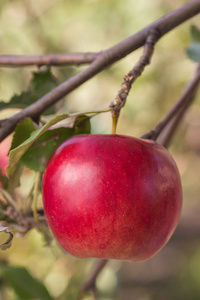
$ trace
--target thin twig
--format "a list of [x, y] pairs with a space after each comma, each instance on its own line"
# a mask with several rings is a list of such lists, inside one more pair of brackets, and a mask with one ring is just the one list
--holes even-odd
[[8, 203], [16, 212], [19, 212], [20, 208], [18, 206], [16, 202], [7, 191], [1, 188], [0, 193], [3, 197], [3, 198], [7, 204]]
[[188, 109], [191, 105], [195, 98], [197, 92], [197, 88], [194, 94], [195, 95], [192, 95], [188, 96], [188, 100], [186, 104], [177, 112], [177, 114], [172, 120], [169, 124], [166, 129], [163, 133], [159, 139], [159, 143], [163, 145], [166, 148], [168, 148], [172, 139], [177, 128], [180, 124], [184, 116]]
[[112, 115], [114, 123], [113, 129], [113, 133], [115, 133], [116, 125], [121, 109], [125, 104], [129, 93], [134, 82], [142, 73], [147, 65], [150, 64], [150, 61], [153, 54], [155, 42], [156, 43], [160, 37], [160, 32], [155, 28], [153, 28], [150, 30], [144, 45], [143, 53], [136, 65], [133, 68], [129, 73], [124, 76], [124, 80], [121, 86], [115, 99], [110, 102], [109, 106], [112, 110]]
[[[186, 105], [188, 106], [183, 107], [183, 109], [177, 112], [177, 114], [167, 127], [166, 130], [166, 132], [163, 132], [163, 133], [159, 139], [159, 143], [163, 145], [166, 148], [168, 148], [176, 130], [183, 118], [190, 105]], [[194, 97], [191, 97], [191, 104], [194, 99]]]
[[36, 222], [37, 222], [38, 224], [39, 220], [37, 212], [37, 206], [38, 192], [39, 184], [41, 175], [38, 171], [38, 173], [36, 173], [35, 184], [34, 182], [33, 197], [32, 207], [33, 211], [33, 216]]
[[190, 104], [193, 99], [195, 94], [197, 91], [200, 81], [200, 64], [199, 64], [196, 71], [194, 76], [187, 86], [183, 93], [179, 99], [158, 125], [152, 130], [140, 137], [146, 139], [156, 140], [161, 133], [168, 125], [176, 115], [180, 113], [182, 115], [186, 108], [188, 108]]
[[144, 45], [147, 36], [150, 30], [154, 28], [158, 30], [162, 36], [164, 35], [185, 21], [200, 13], [200, 0], [191, 0], [181, 6], [140, 31], [105, 51], [101, 52], [93, 62], [89, 66], [72, 77], [60, 85], [28, 107], [24, 109], [10, 118], [0, 121], [0, 141], [1, 141], [14, 130], [18, 122], [27, 117], [31, 117], [33, 119], [37, 118], [46, 110], [64, 97], [82, 84], [114, 63]]
[[99, 53], [90, 52], [92, 53], [87, 52], [89, 53], [58, 53], [54, 54], [38, 55], [27, 55], [29, 56], [23, 55], [0, 55], [0, 66], [5, 67], [23, 67], [35, 65], [38, 66], [42, 66], [46, 65], [51, 66], [58, 66], [75, 65], [88, 64], [95, 60]]
[[99, 274], [105, 266], [107, 264], [108, 260], [104, 259], [100, 259], [102, 260], [96, 260], [93, 265], [90, 273], [88, 277], [84, 283], [82, 285], [80, 289], [80, 294], [79, 292], [78, 300], [81, 300], [83, 296], [84, 293], [88, 291], [92, 292], [94, 299], [97, 299], [96, 281], [96, 280]]

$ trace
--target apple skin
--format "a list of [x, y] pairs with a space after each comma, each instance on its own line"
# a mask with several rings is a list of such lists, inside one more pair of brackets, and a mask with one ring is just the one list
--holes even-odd
[[0, 167], [2, 175], [6, 176], [5, 168], [8, 164], [9, 158], [8, 153], [11, 146], [12, 139], [12, 135], [10, 135], [1, 142], [0, 143]]
[[175, 229], [179, 219], [182, 205], [182, 192], [180, 176], [174, 160], [164, 147], [155, 142], [121, 135], [79, 135], [68, 139], [56, 149], [48, 164], [43, 177], [43, 184], [42, 188], [44, 209], [48, 224], [54, 236], [63, 249], [72, 255], [82, 258], [90, 257], [125, 260], [135, 262], [144, 260], [152, 256], [162, 248], [168, 241]]

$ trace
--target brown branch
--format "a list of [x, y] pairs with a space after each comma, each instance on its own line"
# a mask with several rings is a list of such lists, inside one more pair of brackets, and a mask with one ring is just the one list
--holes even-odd
[[107, 264], [108, 260], [104, 259], [100, 259], [102, 260], [96, 260], [93, 265], [90, 273], [88, 277], [84, 283], [82, 285], [80, 289], [80, 294], [79, 292], [78, 300], [81, 300], [83, 296], [84, 293], [88, 291], [92, 292], [94, 299], [97, 299], [96, 281], [96, 280], [99, 274], [105, 266]]
[[188, 97], [188, 100], [185, 106], [182, 107], [177, 113], [177, 114], [172, 120], [169, 125], [166, 129], [166, 133], [164, 130], [164, 132], [159, 139], [159, 143], [160, 143], [166, 148], [168, 148], [172, 139], [177, 128], [180, 124], [183, 119], [184, 116], [188, 109], [191, 105], [195, 97], [197, 90], [196, 90], [195, 94]]
[[134, 82], [142, 73], [147, 65], [150, 64], [150, 61], [153, 54], [155, 42], [156, 43], [160, 37], [160, 32], [155, 28], [153, 28], [150, 30], [144, 45], [143, 53], [139, 60], [130, 72], [124, 76], [124, 80], [121, 86], [115, 99], [110, 102], [109, 106], [112, 110], [112, 114], [113, 124], [112, 133], [115, 134], [116, 132], [116, 128], [118, 119], [122, 108], [125, 104], [129, 93]]
[[87, 52], [89, 53], [58, 53], [54, 54], [38, 55], [31, 55], [27, 56], [21, 55], [22, 56], [10, 55], [0, 55], [0, 66], [5, 67], [22, 67], [35, 65], [40, 66], [46, 65], [53, 66], [77, 65], [84, 64], [88, 64], [94, 61], [100, 53], [91, 53]]
[[171, 12], [132, 36], [124, 40], [98, 55], [96, 59], [86, 68], [69, 79], [31, 105], [10, 118], [0, 121], [0, 142], [9, 134], [13, 131], [17, 124], [17, 123], [27, 117], [36, 118], [46, 110], [82, 84], [112, 64], [144, 45], [147, 36], [150, 30], [154, 28], [158, 30], [162, 36], [164, 35], [185, 21], [196, 15], [200, 12], [200, 0], [190, 0], [179, 8]]
[[[196, 71], [194, 76], [187, 86], [180, 98], [166, 115], [163, 119], [154, 129], [147, 133], [142, 136], [141, 138], [147, 139], [156, 140], [158, 137], [163, 131], [170, 123], [173, 119], [177, 117], [176, 124], [177, 127], [179, 125], [178, 124], [182, 118], [185, 112], [190, 105], [193, 100], [198, 88], [200, 81], [200, 64], [199, 64]], [[164, 143], [168, 143], [170, 138], [171, 138], [174, 131], [173, 132], [172, 130], [169, 136], [169, 131], [168, 133], [168, 137], [164, 137], [168, 140], [161, 142]], [[175, 130], [176, 127], [173, 129]]]

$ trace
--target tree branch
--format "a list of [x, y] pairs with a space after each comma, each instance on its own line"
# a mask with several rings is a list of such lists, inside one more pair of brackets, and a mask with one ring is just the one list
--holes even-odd
[[[161, 133], [169, 124], [173, 125], [165, 137], [162, 142], [163, 145], [167, 145], [172, 136], [175, 129], [178, 124], [182, 118], [185, 112], [188, 108], [193, 100], [199, 86], [200, 82], [200, 64], [198, 64], [198, 66], [194, 76], [187, 86], [183, 92], [183, 93], [179, 99], [170, 110], [163, 119], [154, 129], [147, 133], [142, 136], [141, 138], [147, 139], [156, 140]], [[172, 124], [170, 123], [172, 120]]]
[[112, 114], [113, 124], [112, 133], [115, 134], [116, 132], [116, 128], [121, 109], [125, 104], [129, 93], [134, 82], [142, 73], [147, 65], [150, 64], [151, 58], [153, 54], [154, 50], [154, 46], [160, 37], [160, 32], [156, 29], [154, 28], [150, 30], [144, 45], [143, 53], [139, 60], [133, 68], [133, 69], [128, 72], [129, 73], [124, 76], [124, 80], [121, 86], [115, 99], [110, 102], [109, 106], [112, 110]]
[[104, 259], [96, 260], [95, 261], [90, 272], [88, 277], [82, 285], [80, 289], [80, 292], [78, 296], [78, 300], [81, 300], [85, 292], [90, 291], [93, 293], [94, 297], [95, 300], [97, 299], [96, 282], [96, 280], [99, 274], [105, 266], [107, 264], [108, 260]]
[[73, 65], [88, 64], [94, 61], [96, 58], [100, 53], [92, 53], [87, 52], [89, 53], [58, 53], [54, 54], [38, 55], [23, 56], [9, 55], [0, 55], [0, 66], [5, 67], [23, 67], [35, 65], [40, 66], [46, 65], [51, 66], [60, 66]]
[[10, 118], [0, 121], [0, 142], [9, 134], [13, 131], [17, 124], [17, 123], [27, 117], [35, 118], [41, 115], [46, 110], [82, 84], [112, 64], [144, 45], [147, 36], [150, 30], [154, 28], [159, 30], [161, 37], [185, 21], [196, 15], [200, 12], [200, 0], [190, 0], [179, 8], [171, 12], [155, 22], [133, 35], [105, 51], [101, 52], [93, 62], [86, 68], [67, 80], [47, 94], [31, 105]]

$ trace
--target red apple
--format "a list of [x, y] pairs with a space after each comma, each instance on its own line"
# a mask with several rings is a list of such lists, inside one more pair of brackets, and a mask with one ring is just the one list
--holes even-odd
[[69, 253], [75, 256], [84, 258], [91, 257], [127, 260], [135, 262], [149, 258], [162, 248], [170, 238], [178, 222], [182, 204], [182, 191], [180, 177], [176, 164], [171, 156], [164, 147], [155, 142], [126, 136], [114, 135], [80, 135], [68, 139], [55, 151], [48, 164], [43, 179], [43, 202], [47, 221], [55, 237], [61, 246]]
[[12, 139], [12, 135], [10, 135], [1, 142], [0, 143], [0, 167], [2, 175], [3, 175], [7, 174], [5, 172], [5, 168], [8, 164], [9, 156], [8, 158], [8, 153], [11, 146]]

